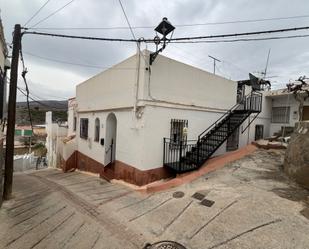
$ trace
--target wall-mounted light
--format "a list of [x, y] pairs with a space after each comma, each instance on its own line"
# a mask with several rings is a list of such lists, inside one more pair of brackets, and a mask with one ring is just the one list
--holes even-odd
[[[156, 52], [150, 54], [150, 64], [151, 66], [158, 54], [164, 50], [167, 44], [166, 42], [167, 40], [167, 35], [174, 31], [175, 27], [170, 23], [166, 17], [164, 17], [160, 23], [154, 30], [158, 33], [162, 35], [162, 38], [160, 38], [157, 34], [154, 38], [154, 42], [156, 46]], [[162, 46], [159, 50], [159, 46], [162, 42]]]

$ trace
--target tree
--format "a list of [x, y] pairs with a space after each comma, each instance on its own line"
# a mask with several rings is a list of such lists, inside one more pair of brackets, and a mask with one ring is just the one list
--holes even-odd
[[304, 88], [309, 85], [304, 81], [307, 79], [306, 76], [302, 76], [297, 79], [297, 81], [301, 83], [291, 83], [287, 84], [287, 88], [289, 92], [292, 92], [296, 101], [299, 102], [298, 110], [299, 116], [299, 121], [302, 121], [303, 113], [303, 109], [304, 103], [309, 96], [309, 90]]

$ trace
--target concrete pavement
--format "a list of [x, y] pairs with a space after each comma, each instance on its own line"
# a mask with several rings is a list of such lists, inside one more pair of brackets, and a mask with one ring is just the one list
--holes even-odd
[[[14, 174], [14, 199], [5, 203], [0, 211], [0, 248], [129, 248], [141, 248], [148, 242], [152, 243], [163, 240], [174, 240], [189, 248], [295, 248], [304, 249], [309, 248], [309, 220], [306, 216], [308, 201], [308, 192], [287, 179], [281, 171], [283, 152], [259, 150], [240, 160], [230, 163], [220, 170], [202, 176], [193, 182], [163, 192], [146, 195], [138, 193], [126, 186], [107, 182], [95, 176], [78, 172], [66, 173], [51, 169], [32, 172]], [[191, 197], [197, 192], [203, 199], [215, 202], [209, 207], [201, 204], [201, 200]], [[177, 191], [183, 192], [184, 196], [178, 195], [172, 195]]]

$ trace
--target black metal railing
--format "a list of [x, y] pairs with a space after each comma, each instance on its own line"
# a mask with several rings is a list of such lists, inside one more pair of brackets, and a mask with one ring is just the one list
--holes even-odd
[[168, 138], [164, 138], [164, 139], [163, 160], [164, 164], [169, 166], [179, 171], [183, 171], [185, 166], [185, 163], [183, 159], [186, 155], [188, 153], [192, 151], [194, 147], [197, 143], [197, 140], [184, 140], [186, 141], [180, 140], [176, 145], [174, 141]]
[[262, 106], [262, 94], [258, 92], [251, 92], [249, 95], [245, 96], [241, 102], [236, 104], [209, 127], [200, 134], [197, 140], [180, 140], [176, 142], [168, 138], [164, 138], [163, 160], [163, 164], [173, 169], [178, 172], [184, 172], [192, 170], [202, 165], [224, 142], [241, 124], [251, 113], [260, 113]]
[[205, 130], [198, 136], [198, 140], [199, 140], [207, 133], [212, 129], [215, 127], [226, 118], [234, 111], [236, 110], [241, 111], [241, 110], [246, 111], [252, 111], [256, 112], [261, 111], [262, 103], [262, 95], [261, 93], [252, 91], [252, 92], [244, 97], [240, 102], [240, 103], [235, 104], [232, 108], [225, 113], [215, 122]]

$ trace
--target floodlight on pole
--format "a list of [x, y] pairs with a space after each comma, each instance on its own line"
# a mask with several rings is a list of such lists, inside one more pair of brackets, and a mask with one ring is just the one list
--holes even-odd
[[[175, 27], [170, 23], [166, 17], [164, 17], [157, 27], [154, 30], [158, 33], [162, 35], [162, 38], [160, 38], [157, 34], [154, 38], [154, 42], [156, 46], [156, 52], [150, 54], [150, 65], [152, 65], [152, 64], [159, 53], [163, 51], [165, 49], [166, 45], [167, 38], [166, 37], [167, 35], [174, 31]], [[162, 41], [163, 43], [163, 44], [161, 48], [159, 50], [158, 48], [161, 43]]]

